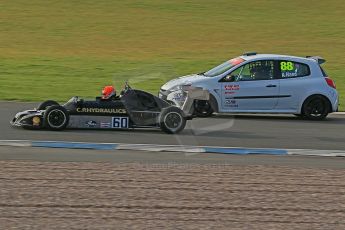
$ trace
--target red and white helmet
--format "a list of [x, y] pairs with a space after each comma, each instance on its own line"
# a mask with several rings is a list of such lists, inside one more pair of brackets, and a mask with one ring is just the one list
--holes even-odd
[[112, 86], [105, 86], [102, 91], [102, 99], [107, 99], [111, 98], [111, 97], [116, 95], [116, 92], [114, 87]]

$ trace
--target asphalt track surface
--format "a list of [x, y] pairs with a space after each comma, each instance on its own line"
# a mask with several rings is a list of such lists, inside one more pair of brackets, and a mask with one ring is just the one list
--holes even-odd
[[[345, 186], [344, 182], [345, 158], [339, 157], [248, 155], [234, 155], [199, 153], [126, 151], [45, 148], [0, 146], [0, 228], [9, 229], [333, 229], [345, 229]], [[16, 112], [32, 108], [36, 104], [22, 103], [0, 103], [0, 140], [40, 140], [153, 144], [169, 144], [265, 148], [295, 148], [345, 150], [344, 133], [345, 116], [332, 115], [325, 121], [318, 122], [306, 121], [290, 116], [236, 116], [222, 115], [205, 119], [196, 119], [190, 122], [184, 131], [178, 135], [169, 135], [157, 130], [104, 131], [100, 130], [30, 131], [11, 127], [8, 122]]]
[[36, 103], [1, 102], [0, 105], [0, 112], [1, 116], [0, 123], [0, 140], [29, 140], [52, 141], [70, 141], [83, 142], [106, 143], [161, 144], [205, 146], [246, 147], [250, 148], [305, 149], [336, 150], [345, 150], [345, 115], [330, 115], [325, 121], [307, 121], [291, 115], [220, 115], [209, 118], [199, 118], [188, 121], [185, 130], [177, 135], [164, 134], [161, 130], [157, 129], [115, 130], [90, 130], [74, 129], [57, 132], [44, 130], [33, 131], [20, 129], [11, 127], [9, 122], [17, 112], [35, 107]]

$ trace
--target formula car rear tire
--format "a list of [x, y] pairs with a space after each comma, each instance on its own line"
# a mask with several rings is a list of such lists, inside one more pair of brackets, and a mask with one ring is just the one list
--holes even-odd
[[47, 108], [47, 107], [55, 105], [59, 105], [60, 104], [55, 101], [51, 100], [48, 100], [43, 102], [38, 106], [37, 110], [46, 110]]
[[48, 107], [44, 113], [44, 127], [51, 130], [61, 130], [65, 129], [69, 122], [69, 115], [67, 111], [64, 107], [58, 105], [55, 105]]
[[174, 134], [179, 132], [183, 130], [186, 124], [186, 120], [184, 117], [183, 112], [178, 108], [173, 106], [163, 109], [160, 115], [159, 120], [160, 126], [163, 131], [170, 134]]

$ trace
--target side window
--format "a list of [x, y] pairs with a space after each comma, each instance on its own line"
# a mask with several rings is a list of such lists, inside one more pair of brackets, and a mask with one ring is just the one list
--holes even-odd
[[281, 73], [280, 77], [283, 79], [287, 78], [291, 78], [302, 77], [310, 75], [310, 70], [308, 65], [296, 62], [290, 61], [280, 61], [279, 64], [280, 71]]
[[269, 61], [265, 60], [263, 61], [255, 61], [247, 64], [241, 67], [236, 69], [223, 79], [223, 81], [244, 81], [265, 80], [269, 80], [274, 79], [274, 61]]

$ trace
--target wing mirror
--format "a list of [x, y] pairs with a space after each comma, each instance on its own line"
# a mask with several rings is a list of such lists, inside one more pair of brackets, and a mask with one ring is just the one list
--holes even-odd
[[232, 82], [236, 81], [237, 76], [233, 75], [230, 75], [229, 77], [229, 81]]
[[238, 76], [232, 75], [227, 75], [227, 76], [223, 78], [218, 82], [235, 82], [237, 77]]

